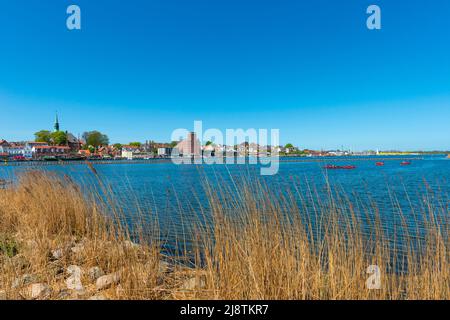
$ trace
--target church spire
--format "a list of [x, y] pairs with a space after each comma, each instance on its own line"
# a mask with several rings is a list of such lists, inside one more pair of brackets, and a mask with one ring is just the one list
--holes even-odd
[[57, 111], [56, 113], [55, 119], [54, 130], [56, 132], [60, 130], [60, 129], [58, 117]]

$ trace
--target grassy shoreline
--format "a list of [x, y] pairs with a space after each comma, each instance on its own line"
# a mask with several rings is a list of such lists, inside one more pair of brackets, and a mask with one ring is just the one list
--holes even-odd
[[[329, 201], [314, 208], [309, 208], [293, 200], [293, 195], [276, 196], [261, 182], [234, 185], [235, 192], [206, 183], [205, 188], [211, 212], [211, 223], [206, 225], [199, 222], [192, 227], [196, 230], [194, 241], [193, 264], [183, 264], [187, 254], [169, 258], [162, 254], [162, 243], [141, 238], [138, 244], [132, 242], [129, 229], [123, 222], [123, 215], [112, 196], [100, 199], [93, 191], [92, 198], [87, 198], [78, 185], [68, 177], [35, 171], [21, 174], [17, 184], [0, 192], [0, 299], [285, 299], [450, 299], [448, 205], [424, 204], [424, 211], [420, 212], [424, 237], [420, 239], [410, 235], [405, 225], [396, 226], [396, 234], [387, 236], [375, 206], [370, 204], [369, 234], [367, 221], [355, 214], [353, 202], [330, 193]], [[367, 282], [371, 275], [367, 273], [369, 266], [378, 266], [380, 273], [380, 289], [367, 289]], [[298, 191], [304, 197], [312, 196], [314, 190]], [[405, 271], [396, 273], [393, 269], [397, 265], [402, 265]], [[135, 222], [137, 231], [142, 225], [138, 216]], [[401, 244], [404, 253], [400, 261], [398, 253]], [[151, 231], [156, 234], [160, 231], [154, 226]], [[112, 213], [106, 214], [107, 208], [113, 208]], [[104, 186], [104, 193], [108, 194], [108, 188]]]

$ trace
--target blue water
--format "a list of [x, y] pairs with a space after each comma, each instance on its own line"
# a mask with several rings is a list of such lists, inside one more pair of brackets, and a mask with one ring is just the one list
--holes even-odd
[[[176, 165], [171, 163], [121, 164], [94, 165], [101, 180], [111, 189], [130, 223], [139, 215], [150, 221], [157, 218], [163, 233], [168, 237], [185, 232], [185, 228], [200, 215], [208, 216], [208, 201], [205, 195], [205, 177], [215, 189], [232, 187], [248, 177], [262, 181], [276, 198], [291, 193], [300, 204], [304, 215], [310, 214], [317, 198], [327, 199], [330, 190], [339, 197], [350, 199], [355, 205], [354, 209], [357, 214], [363, 215], [376, 209], [388, 229], [400, 223], [403, 216], [410, 225], [417, 223], [417, 215], [421, 212], [426, 211], [449, 216], [450, 174], [450, 160], [443, 155], [414, 158], [410, 166], [400, 166], [400, 160], [387, 160], [384, 167], [375, 167], [375, 160], [366, 160], [362, 157], [355, 157], [332, 159], [304, 159], [298, 162], [281, 162], [278, 174], [271, 176], [259, 176], [259, 165]], [[67, 174], [80, 183], [87, 194], [98, 189], [98, 182], [89, 167], [79, 164], [61, 166], [57, 165], [43, 166], [39, 170], [47, 170]], [[31, 169], [27, 166], [0, 166], [0, 178], [14, 180], [18, 173]], [[326, 170], [322, 167], [326, 164], [357, 165], [356, 170]]]

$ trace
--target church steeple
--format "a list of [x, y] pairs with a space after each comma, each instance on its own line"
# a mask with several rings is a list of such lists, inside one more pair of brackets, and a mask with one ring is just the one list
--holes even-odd
[[60, 129], [58, 117], [58, 116], [57, 112], [55, 118], [54, 131], [57, 132], [60, 130]]

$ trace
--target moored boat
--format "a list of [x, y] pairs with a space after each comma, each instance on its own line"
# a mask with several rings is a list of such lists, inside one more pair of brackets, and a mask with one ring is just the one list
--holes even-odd
[[86, 160], [86, 157], [81, 155], [79, 156], [70, 156], [62, 159], [62, 160], [67, 161], [79, 161]]
[[24, 161], [27, 159], [23, 156], [17, 155], [19, 156], [14, 156], [13, 159], [15, 161]]
[[58, 159], [54, 156], [46, 156], [41, 159], [44, 161], [58, 161]]
[[383, 162], [376, 162], [376, 166], [383, 166], [386, 164]]
[[411, 161], [404, 161], [400, 163], [402, 164], [400, 165], [404, 166], [412, 164], [411, 163]]

